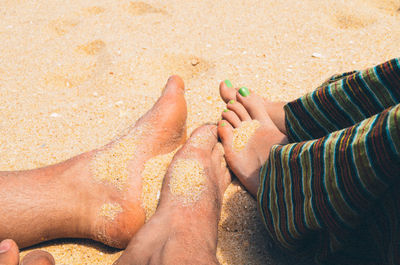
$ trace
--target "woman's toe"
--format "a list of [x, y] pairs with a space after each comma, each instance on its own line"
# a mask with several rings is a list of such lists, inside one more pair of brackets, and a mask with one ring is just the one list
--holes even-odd
[[222, 119], [226, 121], [234, 128], [236, 128], [240, 127], [242, 121], [241, 120], [237, 115], [236, 113], [230, 110], [226, 109], [221, 114]]
[[219, 86], [219, 89], [220, 95], [224, 102], [227, 103], [231, 100], [235, 100], [236, 99], [236, 95], [237, 89], [234, 88], [229, 80], [224, 80], [226, 81], [221, 82]]
[[236, 114], [240, 119], [242, 121], [247, 121], [251, 120], [251, 118], [248, 112], [244, 106], [242, 104], [235, 100], [230, 100], [227, 105], [227, 109], [236, 113]]
[[230, 123], [225, 120], [221, 120], [218, 124], [218, 135], [224, 148], [225, 152], [226, 153], [231, 151], [232, 149], [233, 135], [233, 131], [234, 129]]
[[268, 115], [264, 106], [264, 101], [261, 97], [256, 94], [251, 92], [247, 88], [243, 87], [236, 93], [237, 100], [245, 109], [252, 119], [262, 121], [269, 116]]

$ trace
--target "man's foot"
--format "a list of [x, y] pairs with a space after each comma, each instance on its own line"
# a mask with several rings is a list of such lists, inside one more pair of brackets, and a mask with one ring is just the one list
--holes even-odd
[[155, 156], [171, 152], [184, 142], [186, 138], [186, 103], [184, 97], [184, 83], [178, 76], [173, 76], [169, 80], [161, 96], [152, 108], [123, 135], [102, 148], [82, 154], [64, 162], [51, 166], [35, 170], [18, 172], [0, 172], [0, 181], [2, 185], [0, 192], [1, 203], [0, 214], [0, 240], [7, 238], [13, 238], [21, 248], [51, 239], [67, 237], [90, 238], [114, 247], [125, 248], [134, 234], [145, 223], [145, 212], [142, 206], [141, 196], [142, 188], [141, 173], [147, 160]]
[[[264, 100], [256, 94], [251, 93], [245, 97], [236, 92], [235, 100], [230, 100], [227, 105], [227, 110], [222, 113], [223, 120], [220, 121], [218, 127], [218, 134], [225, 150], [225, 157], [228, 164], [233, 173], [237, 176], [242, 183], [253, 196], [256, 196], [259, 185], [259, 173], [260, 169], [265, 163], [269, 157], [270, 148], [275, 144], [283, 144], [287, 143], [287, 137], [274, 125], [265, 108]], [[244, 131], [248, 128], [250, 132]]]
[[173, 151], [186, 140], [186, 122], [187, 110], [184, 95], [184, 83], [178, 76], [173, 76], [169, 80], [161, 96], [150, 111], [149, 111], [135, 123], [133, 127], [128, 130], [127, 134], [120, 137], [102, 149], [95, 151], [94, 158], [90, 165], [95, 180], [104, 184], [112, 191], [107, 199], [100, 205], [93, 206], [92, 209], [96, 209], [94, 213], [93, 239], [115, 247], [125, 247], [134, 234], [144, 224], [145, 214], [141, 198], [142, 188], [141, 174], [147, 160], [158, 155], [165, 154]]
[[[285, 113], [283, 108], [286, 104], [286, 102], [275, 102], [264, 99], [264, 107], [277, 128], [284, 134], [287, 135], [285, 124]], [[236, 94], [239, 88], [234, 88], [228, 79], [220, 83], [219, 89], [221, 97], [226, 104], [231, 100], [237, 100]]]
[[223, 194], [230, 182], [230, 176], [223, 157], [223, 149], [217, 141], [215, 126], [203, 126], [195, 131], [187, 142], [176, 154], [165, 177], [161, 194], [160, 204], [154, 216], [141, 229], [133, 238], [120, 258], [115, 264], [121, 265], [136, 264], [218, 264], [216, 256], [218, 222], [222, 203]]

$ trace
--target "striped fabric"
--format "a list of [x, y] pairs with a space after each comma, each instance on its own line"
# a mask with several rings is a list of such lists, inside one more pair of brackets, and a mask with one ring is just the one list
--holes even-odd
[[343, 255], [346, 259], [334, 264], [358, 264], [353, 260], [358, 260], [362, 264], [373, 261], [372, 264], [400, 264], [400, 191], [400, 93], [400, 65], [397, 58], [381, 65], [359, 72], [353, 72], [333, 77], [315, 91], [286, 105], [285, 109], [287, 130], [292, 143], [287, 145], [275, 145], [271, 150], [269, 159], [260, 172], [260, 187], [258, 193], [258, 198], [261, 214], [271, 237], [283, 247], [307, 256], [312, 255], [317, 263], [330, 263]]
[[351, 126], [384, 110], [389, 107], [393, 106], [400, 102], [400, 64], [399, 59], [394, 59], [385, 63], [363, 71], [356, 71], [334, 76], [313, 92], [292, 102], [288, 103], [285, 107], [287, 132], [290, 140], [294, 142], [317, 139], [329, 133]]

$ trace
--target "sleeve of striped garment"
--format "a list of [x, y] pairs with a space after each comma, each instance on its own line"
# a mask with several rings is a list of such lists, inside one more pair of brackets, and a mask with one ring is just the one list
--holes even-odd
[[269, 159], [260, 171], [260, 186], [258, 192], [258, 200], [260, 212], [270, 236], [282, 247], [301, 253], [312, 252], [322, 258], [340, 250], [346, 238], [355, 228], [365, 214], [370, 210], [373, 205], [394, 183], [398, 183], [400, 172], [400, 103], [353, 126], [327, 135], [319, 139], [284, 145], [276, 145], [271, 148]]
[[363, 120], [381, 112], [386, 109], [400, 103], [400, 65], [399, 58], [396, 58], [371, 68], [361, 71], [355, 71], [333, 76], [314, 91], [307, 94], [285, 105], [285, 121], [289, 142], [296, 142], [317, 139], [330, 133], [353, 125]]

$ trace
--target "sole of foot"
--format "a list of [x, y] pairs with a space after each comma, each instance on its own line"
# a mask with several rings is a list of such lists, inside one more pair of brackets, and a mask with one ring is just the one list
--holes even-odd
[[[247, 90], [246, 96], [242, 96], [237, 90], [235, 94], [235, 99], [229, 100], [226, 109], [222, 114], [222, 119], [218, 125], [218, 134], [222, 142], [225, 152], [225, 156], [227, 163], [232, 171], [252, 195], [256, 196], [259, 185], [259, 172], [261, 168], [267, 161], [271, 147], [276, 144], [287, 144], [287, 138], [274, 124], [267, 112], [264, 99], [252, 92]], [[228, 100], [226, 92], [227, 88], [225, 84], [220, 84], [223, 86], [221, 94], [224, 100]], [[240, 149], [234, 146], [241, 144]], [[246, 131], [246, 128], [250, 128], [250, 131]], [[230, 97], [233, 95], [230, 90]]]
[[187, 142], [176, 154], [170, 166], [164, 179], [159, 206], [154, 216], [141, 229], [133, 238], [124, 253], [115, 264], [216, 264], [217, 231], [223, 194], [230, 182], [230, 176], [223, 157], [223, 148], [217, 141], [217, 131], [216, 126], [204, 126], [195, 130]]

